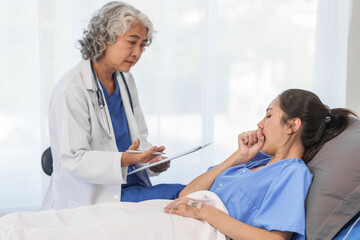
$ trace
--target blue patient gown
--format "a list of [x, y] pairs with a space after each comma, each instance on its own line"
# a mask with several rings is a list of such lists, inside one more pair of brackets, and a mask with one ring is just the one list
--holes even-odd
[[216, 178], [210, 190], [218, 195], [229, 211], [229, 215], [236, 219], [249, 225], [269, 230], [274, 230], [294, 232], [293, 239], [305, 239], [305, 199], [312, 181], [312, 175], [305, 164], [301, 159], [294, 158], [282, 160], [271, 164], [254, 172], [248, 169], [267, 164], [271, 158], [264, 154], [260, 153], [248, 163], [229, 168]]

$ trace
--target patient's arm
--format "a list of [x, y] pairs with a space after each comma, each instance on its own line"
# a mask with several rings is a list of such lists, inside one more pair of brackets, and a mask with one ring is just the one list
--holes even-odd
[[183, 189], [179, 195], [179, 197], [183, 197], [187, 195], [196, 191], [203, 190], [209, 190], [211, 187], [214, 181], [222, 172], [231, 167], [237, 165], [245, 163], [249, 161], [260, 151], [264, 144], [264, 137], [261, 128], [257, 130], [243, 133], [238, 136], [238, 150], [236, 151], [228, 158], [225, 161], [196, 178], [191, 182]]
[[228, 168], [234, 166], [234, 161], [237, 156], [237, 152], [235, 152], [226, 160], [225, 161], [199, 176], [192, 181], [180, 192], [179, 197], [183, 197], [191, 193], [201, 190], [209, 190], [217, 176], [218, 176], [224, 171]]
[[251, 226], [235, 219], [216, 208], [205, 204], [200, 208], [200, 210], [187, 204], [188, 198], [185, 197], [181, 199], [175, 200], [173, 205], [169, 204], [165, 209], [166, 212], [175, 214], [187, 217], [190, 217], [206, 221], [215, 228], [222, 232], [224, 234], [232, 239], [237, 240], [256, 240], [260, 239], [275, 240], [289, 240], [293, 233], [288, 232], [274, 231], [270, 231], [263, 229]]
[[275, 231], [270, 231], [263, 229], [251, 226], [235, 219], [221, 211], [213, 207], [206, 205], [204, 205], [202, 209], [200, 209], [204, 211], [204, 220], [217, 229], [232, 239], [237, 240], [245, 239], [248, 240], [266, 239], [269, 240], [285, 240], [290, 239], [292, 233], [287, 232]]

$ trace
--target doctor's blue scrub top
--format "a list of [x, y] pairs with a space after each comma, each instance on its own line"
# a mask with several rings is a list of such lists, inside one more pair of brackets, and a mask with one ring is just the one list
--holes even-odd
[[[130, 134], [124, 106], [122, 100], [120, 93], [120, 90], [116, 76], [114, 72], [115, 88], [113, 93], [109, 97], [109, 95], [104, 85], [99, 81], [101, 85], [108, 107], [111, 120], [113, 124], [113, 128], [117, 147], [120, 152], [124, 152], [128, 149], [131, 144]], [[146, 186], [148, 185], [139, 177], [135, 174], [127, 176], [127, 184], [123, 184], [122, 188], [126, 188], [126, 187], [135, 185]], [[128, 172], [135, 169], [135, 165], [129, 165], [128, 168]]]
[[[127, 183], [122, 185], [121, 193], [121, 201], [136, 202], [154, 199], [176, 199], [185, 185], [179, 184], [159, 184], [153, 187], [147, 176], [144, 180], [144, 173], [139, 172], [128, 176], [127, 177]], [[100, 82], [108, 107], [113, 126], [116, 143], [119, 152], [124, 152], [130, 147], [131, 143], [127, 119], [119, 88], [118, 82], [116, 78], [116, 74], [114, 72], [115, 90], [109, 97], [109, 95], [104, 85]], [[128, 172], [135, 170], [135, 165], [130, 165], [128, 168]]]
[[303, 160], [295, 158], [281, 160], [264, 167], [254, 172], [249, 169], [267, 164], [271, 158], [265, 154], [259, 153], [256, 157], [247, 163], [229, 168], [216, 178], [210, 190], [218, 195], [228, 209], [229, 215], [236, 219], [249, 225], [269, 230], [274, 230], [294, 232], [293, 239], [305, 239], [305, 199], [312, 181], [312, 175]]

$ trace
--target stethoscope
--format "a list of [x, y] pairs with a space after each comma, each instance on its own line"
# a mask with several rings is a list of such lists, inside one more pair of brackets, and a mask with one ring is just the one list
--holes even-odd
[[[110, 122], [106, 113], [105, 102], [103, 94], [101, 90], [100, 91], [100, 86], [99, 81], [96, 75], [93, 67], [91, 62], [90, 60], [90, 64], [93, 76], [95, 81], [96, 87], [96, 92], [101, 113], [103, 120], [105, 126], [106, 124], [107, 128], [108, 134], [110, 138], [114, 136], [112, 134], [111, 131]], [[130, 102], [130, 103], [133, 115], [134, 113], [133, 104], [130, 92], [126, 81], [124, 76], [122, 72], [120, 72], [120, 74], [125, 85]], [[115, 72], [114, 75], [114, 80], [117, 81]]]

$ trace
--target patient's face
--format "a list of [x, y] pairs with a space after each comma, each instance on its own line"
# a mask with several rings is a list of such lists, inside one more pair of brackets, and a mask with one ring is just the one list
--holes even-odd
[[265, 143], [262, 150], [265, 153], [271, 155], [275, 155], [287, 141], [286, 126], [282, 120], [283, 112], [280, 107], [278, 98], [275, 98], [270, 104], [267, 109], [265, 117], [258, 123], [258, 127], [263, 130], [263, 134], [265, 138]]

